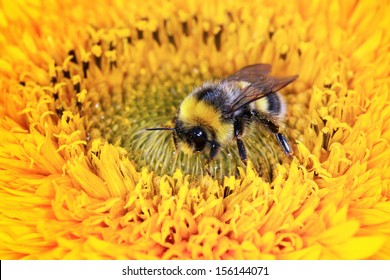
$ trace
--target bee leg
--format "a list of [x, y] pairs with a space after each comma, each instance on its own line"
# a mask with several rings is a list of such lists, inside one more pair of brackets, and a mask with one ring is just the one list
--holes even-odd
[[210, 146], [211, 144], [209, 157], [207, 161], [207, 163], [208, 163], [214, 159], [218, 154], [220, 150], [220, 146], [219, 143], [218, 143], [214, 141], [210, 141]]
[[247, 163], [247, 155], [245, 146], [242, 140], [241, 139], [242, 133], [243, 135], [244, 125], [243, 118], [241, 118], [237, 117], [234, 122], [234, 133], [237, 143], [238, 150], [241, 161], [246, 165]]
[[283, 149], [286, 155], [287, 155], [291, 158], [293, 153], [292, 149], [287, 140], [285, 136], [282, 134], [278, 132], [279, 133], [275, 133], [277, 139], [280, 145]]
[[291, 158], [293, 153], [292, 149], [288, 142], [287, 138], [281, 133], [279, 131], [279, 127], [277, 123], [270, 118], [268, 117], [263, 116], [257, 113], [254, 113], [254, 114], [260, 122], [266, 129], [272, 133], [274, 133], [277, 139], [279, 144], [282, 148], [286, 155], [290, 157]]
[[213, 176], [212, 175], [210, 171], [210, 165], [209, 165], [211, 161], [215, 159], [215, 158], [218, 154], [220, 150], [220, 146], [217, 142], [213, 141], [210, 141], [210, 146], [211, 144], [209, 157], [210, 158], [206, 159], [205, 166], [205, 170], [209, 176]]
[[240, 158], [242, 162], [246, 165], [247, 165], [247, 158], [246, 149], [244, 144], [242, 140], [238, 138], [237, 139], [237, 144]]

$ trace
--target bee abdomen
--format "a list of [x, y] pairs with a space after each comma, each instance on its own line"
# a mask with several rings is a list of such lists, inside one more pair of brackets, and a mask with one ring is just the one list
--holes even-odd
[[281, 100], [279, 96], [275, 93], [272, 93], [266, 96], [268, 103], [268, 108], [267, 108], [269, 112], [271, 112], [275, 114], [279, 114], [281, 111]]
[[282, 117], [284, 117], [285, 113], [285, 103], [280, 94], [276, 93], [271, 93], [260, 99], [255, 102], [255, 109], [261, 112], [264, 112], [269, 114], [273, 116]]

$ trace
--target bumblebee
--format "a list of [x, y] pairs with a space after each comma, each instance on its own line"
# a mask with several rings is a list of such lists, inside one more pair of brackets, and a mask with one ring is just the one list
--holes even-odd
[[292, 82], [298, 77], [297, 75], [281, 78], [269, 76], [271, 69], [270, 64], [255, 64], [244, 67], [231, 75], [217, 82], [208, 82], [197, 88], [183, 100], [174, 118], [174, 128], [147, 128], [147, 130], [165, 130], [172, 131], [176, 150], [181, 150], [189, 155], [195, 152], [208, 152], [209, 156], [207, 162], [212, 161], [218, 154], [221, 148], [235, 141], [241, 161], [245, 164], [247, 163], [247, 152], [243, 141], [246, 131], [249, 126], [257, 125], [274, 135], [286, 155], [292, 157], [292, 149], [287, 139], [280, 131], [280, 123], [284, 117], [286, 110], [286, 105], [278, 91]]

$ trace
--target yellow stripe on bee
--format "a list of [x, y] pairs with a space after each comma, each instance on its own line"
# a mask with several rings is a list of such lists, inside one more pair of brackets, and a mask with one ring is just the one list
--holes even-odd
[[185, 99], [181, 105], [180, 110], [179, 119], [183, 121], [185, 124], [205, 126], [213, 129], [216, 134], [217, 140], [222, 144], [227, 142], [232, 139], [233, 127], [232, 123], [223, 123], [221, 120], [221, 112], [219, 111], [213, 106], [205, 102], [194, 97], [190, 96]]
[[261, 98], [256, 101], [255, 102], [255, 106], [256, 110], [261, 111], [259, 112], [264, 112], [268, 113], [268, 105], [269, 107], [268, 99], [266, 98]]

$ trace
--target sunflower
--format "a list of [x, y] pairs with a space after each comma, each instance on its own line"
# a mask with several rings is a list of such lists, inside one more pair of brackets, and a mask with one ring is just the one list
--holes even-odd
[[[210, 1], [205, 5], [192, 1], [168, 1], [157, 4], [152, 1], [66, 1], [2, 1], [0, 7], [0, 259], [388, 259], [390, 255], [390, 177], [389, 158], [390, 121], [389, 88], [390, 6], [388, 1], [293, 1], [286, 4], [273, 1]], [[233, 147], [227, 147], [206, 171], [203, 155], [186, 156], [175, 151], [170, 133], [144, 132], [147, 127], [172, 126], [172, 117], [183, 98], [202, 82], [227, 76], [243, 66], [256, 63], [270, 63], [275, 76], [299, 75], [299, 79], [282, 91], [289, 106], [284, 131], [293, 144], [294, 159], [286, 158], [272, 138], [260, 132], [248, 138], [250, 160], [247, 166], [241, 164]]]

